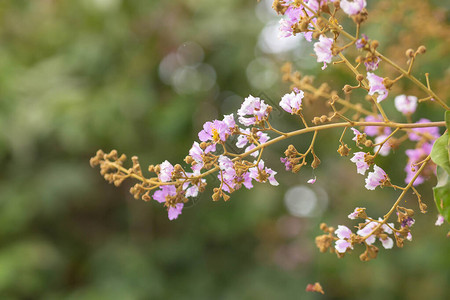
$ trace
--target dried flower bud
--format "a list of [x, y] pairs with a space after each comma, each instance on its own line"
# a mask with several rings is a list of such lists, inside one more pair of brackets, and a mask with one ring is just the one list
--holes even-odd
[[327, 232], [328, 228], [327, 224], [325, 223], [321, 223], [319, 227], [320, 229], [321, 230], [325, 232]]
[[364, 76], [362, 74], [358, 74], [356, 77], [356, 80], [360, 82], [364, 80]]
[[347, 144], [343, 145], [341, 144], [338, 149], [337, 151], [340, 155], [341, 156], [347, 156], [349, 155], [349, 151], [352, 149], [348, 148]]
[[319, 166], [321, 162], [319, 158], [313, 153], [313, 157], [314, 157], [312, 164], [311, 162], [311, 166], [314, 170], [315, 169]]
[[320, 118], [318, 117], [314, 117], [312, 121], [312, 123], [316, 125], [320, 123]]
[[322, 115], [320, 118], [320, 120], [323, 124], [324, 123], [328, 121], [328, 117], [326, 115]]
[[373, 146], [373, 142], [370, 140], [366, 140], [364, 144], [366, 147], [372, 147]]
[[426, 47], [422, 45], [418, 47], [420, 48], [417, 49], [417, 53], [423, 54], [426, 53]]
[[323, 235], [317, 236], [315, 239], [316, 246], [320, 249], [318, 250], [323, 253], [327, 251], [332, 245], [333, 239], [331, 236], [325, 234]]
[[345, 85], [343, 89], [341, 90], [345, 91], [343, 92], [347, 94], [351, 93], [352, 89], [353, 88], [349, 85]]
[[405, 55], [408, 57], [413, 57], [414, 55], [414, 50], [412, 49], [408, 49], [407, 51], [406, 49]]
[[373, 50], [377, 49], [378, 45], [379, 47], [379, 42], [377, 40], [373, 40], [371, 43], [371, 47]]
[[390, 89], [395, 82], [395, 81], [392, 80], [387, 77], [385, 77], [382, 82], [383, 84], [386, 88], [386, 89]]

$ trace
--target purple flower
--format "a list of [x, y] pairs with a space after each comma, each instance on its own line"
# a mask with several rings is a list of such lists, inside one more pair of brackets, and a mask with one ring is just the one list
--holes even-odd
[[182, 211], [184, 204], [182, 203], [177, 203], [174, 208], [173, 206], [169, 207], [168, 212], [168, 216], [169, 220], [173, 220], [178, 218], [178, 217], [182, 212]]
[[321, 35], [319, 38], [319, 42], [314, 43], [314, 50], [317, 56], [317, 62], [322, 62], [325, 64], [322, 68], [323, 71], [327, 66], [327, 63], [330, 63], [332, 58], [332, 50], [331, 50], [333, 42], [333, 39], [325, 37], [326, 36]]
[[378, 69], [379, 61], [380, 63], [380, 58], [376, 56], [372, 56], [368, 58], [367, 57], [364, 63], [366, 68], [366, 71], [374, 71]]
[[283, 38], [292, 36], [293, 34], [293, 30], [292, 26], [297, 23], [299, 22], [301, 13], [302, 11], [300, 7], [296, 8], [298, 7], [289, 6], [284, 15], [286, 18], [279, 21], [280, 25], [279, 30], [279, 38]]
[[370, 89], [368, 94], [370, 95], [374, 95], [374, 93], [378, 93], [377, 101], [378, 103], [385, 99], [388, 95], [388, 91], [384, 85], [383, 82], [383, 78], [376, 75], [370, 72], [367, 72], [367, 78], [369, 82]]
[[343, 11], [348, 15], [350, 16], [358, 14], [362, 9], [366, 7], [366, 5], [367, 5], [365, 0], [357, 0], [351, 1], [345, 0], [341, 0], [340, 2], [340, 6]]
[[395, 106], [397, 110], [405, 115], [409, 115], [415, 112], [415, 111], [417, 107], [418, 101], [417, 97], [413, 96], [400, 95], [395, 98]]
[[153, 195], [153, 199], [159, 202], [160, 203], [165, 203], [167, 197], [171, 197], [176, 196], [177, 192], [176, 191], [176, 187], [173, 185], [163, 185], [159, 188], [161, 189], [156, 191], [155, 192]]
[[358, 217], [360, 213], [365, 211], [365, 208], [362, 208], [356, 207], [352, 213], [348, 215], [348, 218], [353, 220], [358, 218]]
[[[377, 126], [367, 126], [364, 128], [364, 132], [369, 136], [385, 135], [389, 135], [391, 133], [391, 129], [389, 127]], [[383, 122], [382, 119], [381, 115], [375, 116], [369, 115], [365, 118], [365, 122]]]
[[[382, 156], [386, 156], [390, 153], [391, 145], [388, 140], [382, 146], [379, 152], [380, 155]], [[375, 138], [375, 143], [378, 144], [383, 142], [389, 136], [384, 135], [380, 135]], [[381, 147], [378, 145], [374, 147], [374, 151], [376, 152]]]
[[393, 238], [388, 237], [385, 239], [381, 239], [380, 237], [380, 241], [381, 241], [384, 248], [387, 249], [392, 249], [394, 244], [393, 240], [391, 239]]
[[172, 176], [172, 172], [174, 171], [174, 167], [167, 160], [160, 164], [160, 172], [158, 176], [161, 182], [167, 182], [171, 180]]
[[234, 127], [235, 129], [236, 124], [234, 118], [234, 114], [228, 114], [230, 115], [225, 115], [223, 119], [223, 121], [227, 126], [230, 132]]
[[355, 136], [354, 136], [352, 140], [356, 142], [358, 141], [358, 137], [362, 136], [362, 133], [356, 129], [352, 127], [351, 129], [353, 132]]
[[339, 239], [350, 239], [352, 232], [349, 228], [343, 225], [338, 225], [338, 229], [335, 232]]
[[[420, 148], [406, 150], [405, 152], [408, 157], [408, 161], [406, 166], [405, 171], [407, 175], [404, 182], [408, 183], [412, 180], [415, 175], [417, 171], [416, 169], [412, 170], [413, 164], [421, 161], [430, 154], [433, 146], [431, 143], [423, 143]], [[415, 186], [419, 185], [425, 181], [425, 177], [423, 176], [424, 172], [422, 172], [416, 179], [413, 184]]]
[[264, 166], [264, 161], [260, 160], [257, 166], [253, 167], [249, 169], [249, 176], [253, 179], [259, 182], [265, 182], [268, 180], [270, 184], [276, 186], [279, 184], [274, 177], [277, 173], [271, 169]]
[[254, 97], [250, 95], [244, 101], [240, 108], [237, 112], [239, 116], [239, 122], [245, 126], [253, 125], [263, 120], [267, 119], [269, 113], [268, 111], [269, 105], [265, 104], [264, 101], [257, 97]]
[[285, 166], [286, 170], [287, 171], [291, 171], [294, 165], [292, 163], [288, 158], [281, 157], [280, 160]]
[[435, 223], [436, 226], [441, 226], [444, 222], [444, 218], [443, 216], [439, 214]]
[[307, 183], [312, 184], [314, 184], [316, 181], [316, 175], [315, 177], [308, 180]]
[[374, 172], [369, 172], [368, 176], [365, 181], [366, 183], [365, 187], [369, 190], [373, 190], [378, 186], [382, 184], [388, 180], [388, 177], [384, 170], [379, 167], [376, 165], [374, 165]]
[[[250, 130], [251, 129], [243, 129], [245, 130], [241, 130], [242, 134], [238, 136], [238, 140], [236, 144], [237, 147], [242, 148], [246, 146], [250, 141], [251, 144], [245, 149], [245, 153], [246, 152], [250, 151], [256, 147], [254, 140], [250, 140], [250, 135], [252, 134]], [[256, 140], [258, 143], [262, 144], [266, 143], [270, 138], [269, 137], [266, 133], [259, 131], [256, 133], [256, 137], [254, 134], [253, 136]], [[259, 152], [260, 151], [256, 151], [250, 154], [251, 155], [255, 157], [258, 156]]]
[[[424, 135], [428, 136], [429, 138], [436, 139], [440, 136], [438, 127], [423, 127], [421, 128], [413, 128], [411, 133], [410, 131], [409, 135], [409, 139], [412, 141], [420, 141], [422, 138], [420, 134]], [[430, 120], [423, 118], [416, 122], [417, 123], [426, 123], [430, 122]], [[420, 133], [419, 134], [415, 134], [418, 133]]]
[[[373, 229], [374, 230], [378, 223], [374, 222], [369, 222], [371, 221], [366, 220], [367, 222], [365, 226], [361, 229], [357, 231], [357, 234], [363, 237], [367, 236], [372, 233]], [[374, 235], [370, 235], [366, 240], [366, 243], [370, 245], [371, 244], [375, 242], [376, 238]]]
[[356, 48], [359, 49], [363, 48], [368, 42], [368, 40], [369, 40], [367, 35], [363, 34], [362, 33], [360, 40], [359, 38], [356, 42]]
[[[203, 142], [212, 141], [214, 144], [219, 142], [222, 141], [222, 142], [226, 141], [227, 136], [230, 132], [229, 128], [225, 122], [217, 120], [212, 121], [214, 122], [206, 122], [203, 126], [203, 130], [199, 132], [198, 136], [201, 141]], [[205, 151], [206, 153], [211, 151]]]
[[353, 249], [353, 248], [350, 242], [349, 242], [346, 240], [340, 239], [335, 242], [335, 248], [337, 252], [341, 253], [345, 253], [349, 247], [350, 248]]
[[304, 92], [300, 90], [297, 92], [292, 92], [283, 96], [279, 104], [284, 110], [292, 114], [296, 114], [301, 108], [302, 100], [304, 96]]
[[363, 152], [356, 152], [351, 160], [351, 162], [355, 163], [357, 167], [357, 173], [364, 175], [365, 175], [366, 170], [369, 169], [369, 163], [368, 165], [366, 161], [365, 163], [365, 155], [367, 155]]
[[408, 217], [403, 220], [402, 219], [401, 226], [402, 228], [408, 226], [408, 227], [412, 227], [415, 222], [414, 218]]

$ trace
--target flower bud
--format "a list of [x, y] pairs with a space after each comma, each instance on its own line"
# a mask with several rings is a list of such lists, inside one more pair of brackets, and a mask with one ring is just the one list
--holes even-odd
[[358, 74], [356, 77], [356, 80], [360, 82], [363, 80], [364, 80], [364, 76], [362, 74]]
[[408, 57], [413, 57], [414, 55], [414, 50], [412, 49], [408, 49], [407, 51], [406, 49], [405, 55]]
[[420, 48], [417, 49], [417, 53], [423, 54], [426, 53], [426, 47], [422, 45], [418, 47]]

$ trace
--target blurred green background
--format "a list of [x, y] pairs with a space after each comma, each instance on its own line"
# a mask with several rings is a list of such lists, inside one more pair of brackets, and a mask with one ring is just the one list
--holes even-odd
[[[173, 163], [181, 162], [204, 122], [235, 111], [248, 94], [259, 95], [274, 105], [289, 87], [280, 80], [279, 66], [289, 59], [303, 73], [317, 76], [317, 83], [325, 81], [337, 90], [354, 79], [342, 66], [330, 67], [323, 73], [312, 55], [312, 46], [298, 38], [282, 43], [275, 37], [278, 17], [270, 11], [270, 1], [206, 0], [165, 1], [159, 0], [91, 0], [69, 1], [45, 0], [0, 1], [0, 266], [0, 299], [387, 299], [449, 299], [450, 289], [448, 227], [435, 227], [436, 211], [432, 199], [433, 178], [419, 189], [429, 207], [429, 214], [417, 216], [413, 241], [401, 249], [381, 250], [378, 259], [365, 263], [359, 261], [360, 247], [342, 260], [328, 253], [321, 254], [313, 243], [320, 223], [356, 225], [345, 217], [357, 206], [367, 207], [371, 216], [381, 216], [389, 209], [398, 193], [386, 189], [369, 192], [363, 188], [363, 177], [356, 174], [353, 164], [336, 153], [340, 132], [320, 133], [317, 152], [323, 163], [316, 172], [319, 181], [313, 186], [304, 186], [313, 173], [306, 166], [297, 176], [284, 171], [278, 160], [288, 143], [267, 150], [265, 161], [278, 172], [279, 188], [261, 184], [251, 191], [243, 190], [235, 193], [229, 202], [213, 203], [208, 192], [187, 206], [178, 220], [170, 222], [162, 205], [134, 200], [127, 191], [133, 182], [126, 182], [119, 189], [107, 184], [95, 169], [89, 168], [89, 159], [99, 148], [139, 156], [142, 165], [159, 163], [167, 159]], [[430, 72], [437, 93], [448, 100], [449, 58], [448, 2], [443, 1], [370, 1], [371, 20], [362, 31], [381, 41], [381, 48], [404, 63], [404, 50], [426, 44], [428, 53], [420, 58], [415, 72], [423, 80], [423, 72]], [[408, 143], [395, 154], [381, 160], [395, 183], [403, 184]], [[282, 130], [296, 129], [297, 123], [291, 116], [274, 113], [273, 122]], [[433, 104], [423, 104], [415, 115], [441, 121], [441, 112]], [[306, 284], [320, 281], [326, 292], [324, 296], [304, 292]], [[383, 104], [395, 120], [404, 121], [395, 111], [391, 95]], [[290, 141], [300, 149], [308, 145], [310, 137], [304, 136]], [[402, 80], [401, 87], [413, 95], [416, 89]], [[408, 206], [417, 209], [415, 199], [410, 195]]]

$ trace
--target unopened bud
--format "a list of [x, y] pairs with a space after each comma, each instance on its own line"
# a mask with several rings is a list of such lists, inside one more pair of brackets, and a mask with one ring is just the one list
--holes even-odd
[[358, 74], [356, 77], [356, 80], [360, 82], [360, 81], [364, 80], [364, 76], [362, 74]]
[[417, 49], [418, 54], [419, 53], [422, 54], [426, 53], [426, 47], [422, 45]]
[[407, 51], [406, 49], [405, 55], [408, 57], [413, 57], [414, 55], [414, 50], [412, 49], [408, 49]]
[[347, 94], [351, 93], [352, 89], [353, 88], [349, 85], [345, 85], [343, 89], [343, 91]]
[[328, 117], [326, 115], [322, 115], [320, 118], [320, 120], [323, 124], [324, 123], [328, 121]]
[[379, 42], [377, 40], [373, 40], [371, 43], [371, 47], [372, 49], [376, 49], [379, 45]]
[[366, 140], [364, 144], [366, 147], [372, 147], [373, 146], [373, 142], [370, 140]]

